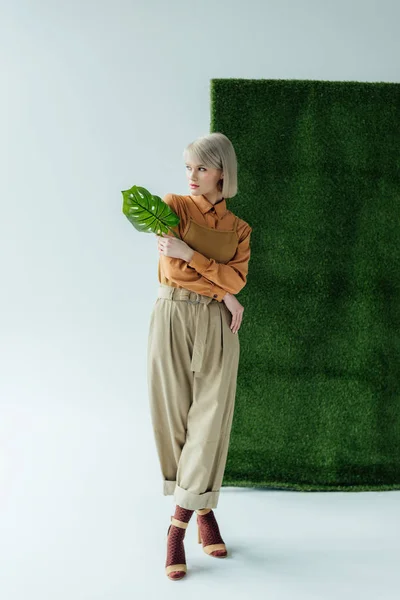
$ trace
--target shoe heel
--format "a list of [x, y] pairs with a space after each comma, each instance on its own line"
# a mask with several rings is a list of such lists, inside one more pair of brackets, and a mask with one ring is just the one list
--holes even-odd
[[201, 544], [202, 542], [201, 538], [200, 527], [198, 522], [197, 520], [198, 534], [198, 543]]

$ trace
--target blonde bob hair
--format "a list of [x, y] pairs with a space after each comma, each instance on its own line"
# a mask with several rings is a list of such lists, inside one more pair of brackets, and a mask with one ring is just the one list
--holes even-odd
[[217, 186], [222, 193], [223, 198], [233, 198], [237, 193], [237, 160], [234, 148], [230, 140], [223, 134], [219, 132], [215, 132], [198, 138], [187, 146], [183, 153], [184, 160], [192, 159], [198, 163], [210, 168], [221, 169], [224, 177], [220, 179]]

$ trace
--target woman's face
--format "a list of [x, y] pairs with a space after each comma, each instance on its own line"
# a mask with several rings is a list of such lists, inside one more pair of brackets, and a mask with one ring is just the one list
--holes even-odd
[[[195, 196], [198, 195], [220, 192], [217, 185], [222, 176], [222, 170], [208, 167], [201, 164], [195, 164], [189, 161], [185, 163], [186, 172], [190, 194]], [[192, 183], [197, 185], [199, 187], [191, 187]]]

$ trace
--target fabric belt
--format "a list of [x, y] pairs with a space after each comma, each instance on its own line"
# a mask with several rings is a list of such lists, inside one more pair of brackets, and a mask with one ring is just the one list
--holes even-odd
[[185, 288], [179, 288], [164, 284], [159, 284], [158, 297], [171, 299], [181, 301], [185, 301], [191, 304], [198, 305], [197, 308], [194, 345], [191, 363], [191, 370], [195, 372], [200, 372], [202, 367], [207, 337], [209, 322], [209, 312], [207, 306], [212, 302], [217, 302], [219, 301], [209, 297], [189, 290]]

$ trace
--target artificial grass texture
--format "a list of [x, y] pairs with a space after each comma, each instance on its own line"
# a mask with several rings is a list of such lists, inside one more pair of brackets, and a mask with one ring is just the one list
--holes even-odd
[[245, 308], [240, 332], [240, 358], [235, 409], [223, 486], [277, 487], [298, 490], [355, 491], [400, 489], [400, 84], [377, 82], [290, 80], [212, 79], [211, 84], [211, 131], [221, 131], [233, 142], [238, 160], [238, 194], [226, 204], [253, 227], [248, 282], [237, 298]]

